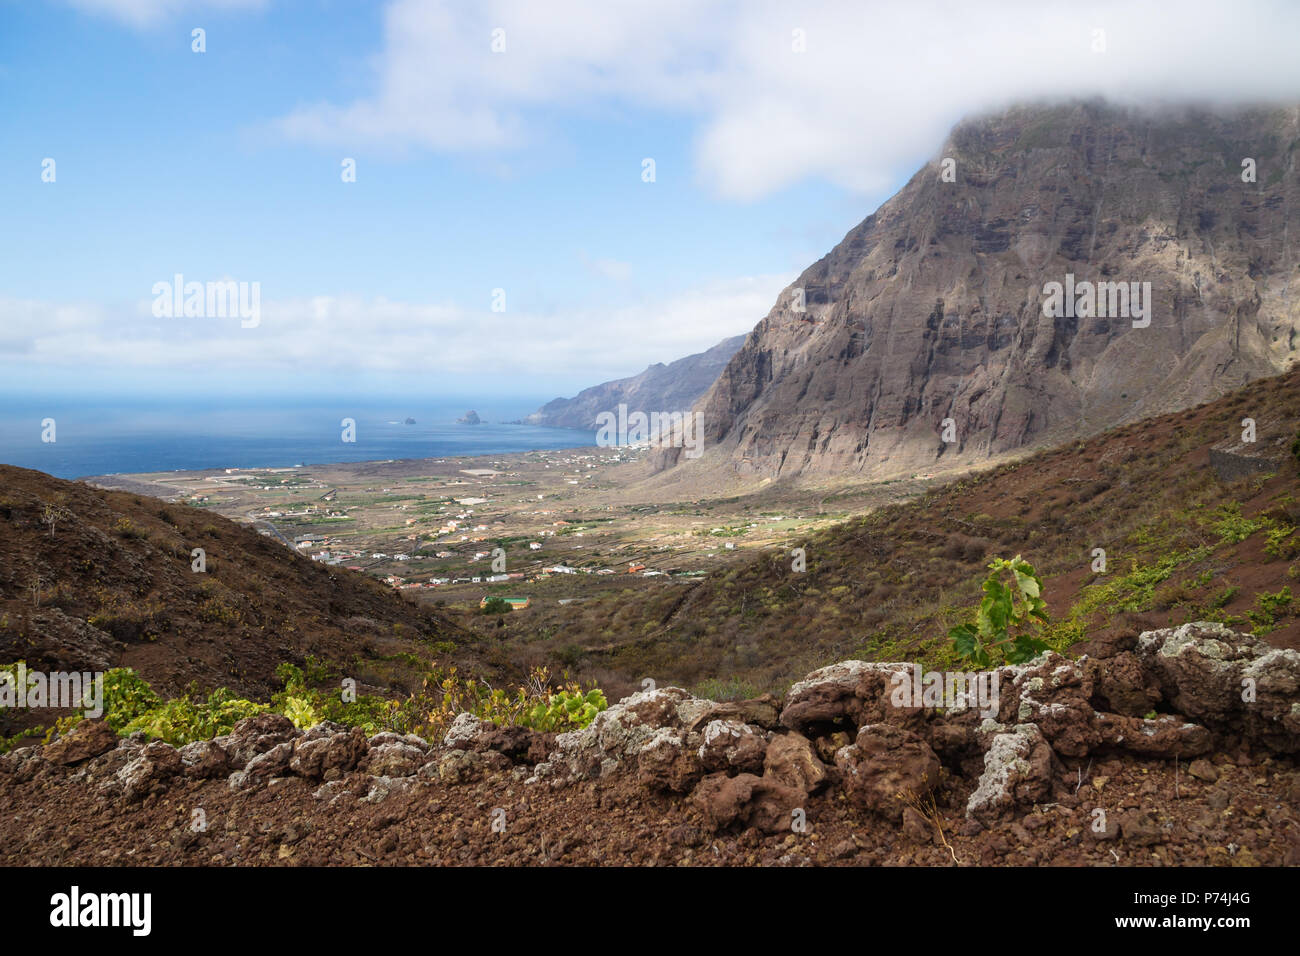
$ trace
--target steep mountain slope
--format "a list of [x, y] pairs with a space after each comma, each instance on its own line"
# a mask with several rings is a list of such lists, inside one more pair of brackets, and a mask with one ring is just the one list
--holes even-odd
[[[1026, 446], [1039, 447], [1208, 400], [1255, 378], [1283, 371], [1300, 357], [1300, 312], [1292, 301], [1299, 239], [1288, 234], [1300, 203], [1294, 160], [1300, 141], [1300, 109], [1243, 109], [1229, 114], [1130, 111], [1094, 102], [1048, 107], [1024, 107], [957, 126], [935, 160], [786, 289], [701, 401], [709, 450], [685, 469], [774, 478], [852, 473], [884, 476], [963, 465]], [[1136, 329], [1130, 317], [1045, 317], [1045, 283], [1066, 283], [1069, 274], [1078, 282], [1150, 283], [1150, 325]], [[943, 441], [942, 422], [953, 418], [955, 442]], [[680, 449], [662, 454], [662, 468], [678, 463]], [[1245, 159], [1253, 162], [1257, 181], [1243, 182]], [[945, 158], [954, 160], [952, 181], [944, 181]], [[798, 289], [804, 292], [806, 312], [796, 311]]]
[[[1212, 619], [1255, 633], [1276, 646], [1300, 649], [1300, 464], [1289, 449], [1300, 431], [1300, 368], [1191, 410], [1155, 417], [956, 480], [910, 502], [889, 506], [792, 546], [805, 548], [806, 571], [796, 571], [790, 550], [758, 552], [736, 566], [719, 570], [686, 590], [661, 591], [633, 605], [617, 594], [569, 607], [545, 625], [566, 643], [583, 634], [582, 659], [589, 672], [611, 671], [718, 692], [717, 680], [743, 694], [781, 690], [807, 671], [849, 656], [873, 660], [919, 659], [952, 667], [948, 629], [965, 620], [978, 601], [988, 560], [1021, 554], [1044, 575], [1054, 647], [1134, 637], [1138, 630]], [[1256, 441], [1241, 454], [1242, 419], [1256, 420]], [[1097, 547], [1107, 551], [1105, 573], [1093, 572]]]
[[[243, 695], [265, 699], [279, 684], [274, 671], [281, 662], [302, 662], [306, 655], [355, 664], [353, 675], [361, 684], [385, 688], [418, 678], [391, 663], [403, 654], [426, 651], [431, 641], [462, 640], [464, 632], [431, 612], [410, 603], [368, 576], [310, 561], [253, 530], [203, 510], [91, 487], [20, 468], [0, 465], [0, 664], [25, 658], [30, 668], [46, 670], [98, 670], [130, 666], [160, 691], [176, 695], [192, 681], [205, 688], [224, 686]], [[205, 550], [206, 571], [192, 570], [192, 550]]]
[[588, 429], [596, 429], [596, 416], [605, 411], [615, 411], [620, 403], [626, 403], [631, 411], [656, 412], [687, 411], [704, 394], [745, 340], [745, 334], [726, 339], [706, 351], [682, 358], [668, 364], [656, 363], [636, 376], [608, 382], [585, 389], [572, 399], [557, 398], [526, 418], [527, 424]]

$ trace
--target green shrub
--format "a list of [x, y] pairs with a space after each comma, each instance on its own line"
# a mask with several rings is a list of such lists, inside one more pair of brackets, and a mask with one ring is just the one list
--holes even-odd
[[1235, 544], [1245, 540], [1266, 524], [1262, 521], [1245, 518], [1241, 514], [1240, 505], [1234, 503], [1220, 506], [1216, 511], [1211, 525], [1223, 544]]
[[1256, 596], [1256, 607], [1247, 613], [1249, 619], [1254, 626], [1253, 633], [1258, 636], [1266, 633], [1274, 628], [1278, 616], [1285, 614], [1292, 604], [1293, 597], [1289, 586], [1285, 586], [1275, 594], [1261, 593]]
[[225, 687], [210, 692], [205, 700], [195, 701], [187, 697], [174, 698], [136, 717], [120, 729], [123, 734], [142, 731], [150, 737], [162, 740], [174, 746], [181, 746], [199, 740], [208, 740], [231, 731], [239, 720], [267, 712], [267, 705], [235, 697]]
[[1042, 579], [1033, 568], [1018, 555], [1011, 560], [995, 559], [988, 565], [990, 572], [982, 586], [984, 594], [972, 623], [958, 625], [948, 632], [958, 655], [978, 667], [992, 666], [995, 655], [1012, 664], [1024, 663], [1050, 647], [1040, 636], [1042, 623], [1050, 622], [1042, 595]]
[[104, 673], [103, 702], [105, 722], [119, 734], [126, 733], [125, 728], [129, 723], [161, 705], [162, 701], [147, 682], [140, 678], [131, 668], [114, 668]]
[[1292, 526], [1284, 526], [1267, 531], [1264, 552], [1271, 557], [1289, 560], [1300, 555], [1300, 536], [1295, 535], [1296, 529]]

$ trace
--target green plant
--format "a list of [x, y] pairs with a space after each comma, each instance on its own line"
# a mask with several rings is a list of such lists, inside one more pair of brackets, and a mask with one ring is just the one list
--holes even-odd
[[1272, 557], [1289, 560], [1300, 554], [1300, 536], [1295, 535], [1296, 529], [1292, 526], [1283, 526], [1266, 532], [1266, 543], [1264, 549], [1265, 553]]
[[125, 733], [124, 728], [132, 721], [158, 707], [162, 702], [150, 685], [129, 668], [114, 668], [104, 673], [103, 696], [104, 721], [116, 732]]
[[1298, 433], [1296, 438], [1291, 445], [1291, 452], [1297, 461], [1297, 463], [1300, 463], [1300, 433]]
[[1247, 613], [1248, 618], [1255, 626], [1253, 633], [1258, 636], [1272, 630], [1279, 615], [1285, 613], [1292, 603], [1293, 597], [1289, 586], [1285, 586], [1275, 594], [1261, 593], [1256, 596], [1256, 607]]
[[1220, 506], [1215, 512], [1211, 525], [1223, 544], [1235, 544], [1245, 540], [1267, 523], [1262, 520], [1254, 520], [1241, 516], [1240, 504], [1232, 503]]
[[495, 596], [487, 599], [480, 609], [480, 613], [484, 615], [499, 615], [512, 611], [510, 604], [504, 598]]
[[577, 689], [562, 689], [549, 695], [548, 699], [532, 704], [519, 724], [543, 732], [563, 732], [586, 727], [600, 711], [608, 706], [604, 693], [598, 689], [594, 688], [584, 694]]
[[194, 700], [188, 697], [173, 698], [137, 716], [120, 729], [123, 734], [142, 731], [149, 736], [179, 746], [199, 740], [207, 740], [230, 731], [238, 721], [268, 711], [267, 705], [235, 697], [224, 687], [208, 693], [206, 699]]
[[1042, 595], [1042, 579], [1032, 567], [1018, 555], [1010, 560], [996, 558], [988, 565], [990, 572], [982, 586], [983, 596], [972, 623], [958, 625], [948, 632], [958, 656], [978, 666], [987, 667], [993, 663], [995, 655], [1012, 664], [1027, 662], [1050, 646], [1038, 636], [1042, 624], [1049, 621]]

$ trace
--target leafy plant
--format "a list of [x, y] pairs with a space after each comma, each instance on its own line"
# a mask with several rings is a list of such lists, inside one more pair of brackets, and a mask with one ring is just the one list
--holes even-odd
[[608, 706], [604, 693], [598, 689], [594, 688], [585, 694], [575, 689], [562, 689], [552, 694], [544, 701], [539, 701], [529, 708], [519, 724], [543, 732], [563, 732], [586, 727], [600, 711]]
[[1289, 586], [1285, 586], [1275, 594], [1261, 593], [1256, 596], [1256, 608], [1246, 613], [1248, 618], [1255, 626], [1253, 633], [1258, 636], [1272, 630], [1279, 615], [1285, 614], [1292, 603], [1293, 597]]
[[1006, 663], [1024, 663], [1050, 647], [1039, 635], [1042, 623], [1050, 622], [1042, 594], [1042, 579], [1032, 567], [1018, 555], [1010, 560], [996, 558], [988, 565], [990, 572], [982, 586], [983, 596], [972, 623], [957, 625], [948, 633], [959, 656], [977, 666], [988, 668], [999, 655]]
[[511, 605], [502, 597], [494, 596], [488, 598], [481, 608], [480, 613], [484, 615], [497, 615], [506, 613], [512, 610]]
[[1295, 536], [1296, 529], [1292, 526], [1283, 526], [1266, 532], [1266, 543], [1264, 549], [1265, 553], [1272, 557], [1289, 560], [1300, 554], [1300, 536]]
[[124, 728], [133, 720], [160, 706], [162, 702], [150, 685], [129, 668], [114, 668], [104, 673], [103, 695], [104, 721], [119, 734], [127, 732]]
[[1264, 520], [1254, 520], [1242, 516], [1240, 504], [1232, 503], [1220, 506], [1216, 511], [1211, 523], [1222, 544], [1235, 544], [1245, 540], [1266, 524]]
[[141, 730], [149, 736], [179, 746], [199, 740], [207, 740], [230, 731], [239, 720], [266, 712], [267, 705], [233, 696], [226, 688], [220, 688], [211, 692], [206, 699], [196, 701], [186, 697], [174, 698], [136, 717], [121, 728], [120, 732], [126, 735]]

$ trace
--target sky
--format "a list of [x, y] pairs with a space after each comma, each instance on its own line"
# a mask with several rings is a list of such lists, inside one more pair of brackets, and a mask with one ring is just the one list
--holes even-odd
[[[1099, 95], [1126, 102], [1296, 100], [1300, 84], [1300, 3], [983, 3], [724, 0], [387, 0], [0, 0], [0, 394], [80, 394], [113, 397], [295, 394], [562, 395], [703, 349], [756, 325], [786, 285], [934, 157], [950, 127], [964, 116], [1031, 99]], [[257, 293], [256, 318], [158, 313], [177, 274], [187, 283], [233, 282]]]

